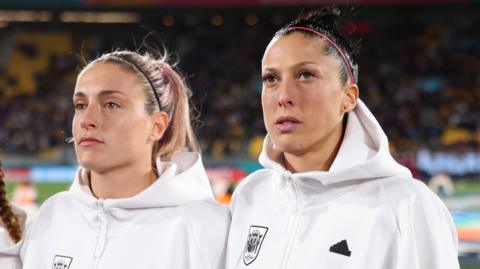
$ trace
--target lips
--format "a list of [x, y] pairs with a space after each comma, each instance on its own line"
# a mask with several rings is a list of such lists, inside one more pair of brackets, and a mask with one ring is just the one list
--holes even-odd
[[103, 141], [100, 140], [96, 138], [92, 137], [83, 137], [79, 140], [78, 145], [83, 146], [89, 147], [90, 146], [94, 146], [99, 144], [103, 144]]
[[294, 131], [302, 122], [296, 118], [292, 116], [281, 116], [275, 121], [275, 125], [278, 130], [282, 133], [286, 133]]

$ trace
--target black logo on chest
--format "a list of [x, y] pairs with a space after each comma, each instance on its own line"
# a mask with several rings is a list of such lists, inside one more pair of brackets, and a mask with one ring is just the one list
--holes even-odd
[[336, 253], [342, 255], [350, 257], [351, 253], [351, 252], [348, 247], [347, 241], [345, 240], [343, 240], [335, 244], [330, 247], [330, 252]]
[[248, 265], [252, 263], [257, 257], [264, 239], [267, 233], [268, 229], [267, 227], [257, 226], [252, 226], [254, 225], [250, 226], [250, 227], [248, 236], [244, 251], [243, 258], [245, 265]]
[[52, 269], [68, 269], [70, 266], [73, 259], [72, 257], [65, 256], [59, 255], [55, 255], [54, 258], [53, 262]]

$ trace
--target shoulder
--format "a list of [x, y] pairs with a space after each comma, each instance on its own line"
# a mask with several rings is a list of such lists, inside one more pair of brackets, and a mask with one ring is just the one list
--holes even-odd
[[201, 257], [206, 263], [205, 268], [224, 268], [225, 261], [224, 261], [230, 223], [230, 213], [227, 207], [218, 203], [213, 200], [204, 200], [190, 203], [184, 206], [184, 212], [188, 221], [189, 230], [192, 235], [192, 238]]
[[230, 221], [230, 213], [228, 209], [225, 205], [220, 204], [212, 199], [213, 200], [207, 199], [189, 203], [183, 206], [183, 210], [189, 221], [194, 223], [198, 225], [205, 225], [212, 226], [210, 225], [223, 226], [228, 226]]
[[247, 197], [252, 198], [257, 197], [256, 193], [257, 194], [263, 194], [259, 196], [263, 196], [265, 190], [271, 190], [272, 186], [272, 182], [275, 177], [276, 179], [276, 172], [270, 169], [261, 169], [254, 172], [249, 175], [239, 183], [234, 192], [232, 201], [234, 202], [237, 200], [242, 199]]
[[3, 225], [3, 223], [0, 219], [0, 268], [5, 269], [10, 268], [12, 269], [21, 268], [20, 257], [19, 258], [20, 251], [21, 245], [22, 247], [23, 241], [22, 240], [16, 243], [12, 240], [8, 231]]
[[422, 182], [418, 180], [410, 178], [397, 179], [393, 178], [382, 181], [386, 196], [390, 200], [396, 218], [399, 235], [399, 240], [397, 244], [398, 250], [398, 256], [397, 260], [399, 268], [411, 268], [414, 263], [420, 268], [458, 268], [458, 242], [455, 225], [451, 216], [450, 212], [440, 198], [435, 194]]
[[454, 237], [455, 227], [450, 212], [442, 200], [425, 185], [422, 181], [411, 178], [390, 178], [382, 181], [382, 187], [386, 198], [390, 203], [399, 224], [400, 231], [413, 229], [417, 230], [429, 227], [429, 231], [422, 231], [425, 233], [433, 233], [436, 227], [443, 227], [441, 230], [447, 234], [452, 233]]
[[275, 177], [275, 173], [276, 172], [271, 169], [260, 169], [250, 174], [244, 179], [241, 181], [236, 190], [240, 190], [245, 189], [258, 187], [256, 186], [260, 185], [265, 184], [266, 180], [264, 179], [270, 179]]
[[[15, 244], [11, 237], [9, 232], [6, 227], [1, 218], [0, 219], [0, 252], [6, 249], [10, 249], [11, 247], [15, 245]], [[26, 213], [20, 208], [12, 204], [11, 207], [13, 214], [15, 215], [20, 226], [20, 229], [22, 232], [25, 231], [26, 221]]]
[[13, 245], [14, 244], [8, 232], [4, 227], [2, 222], [0, 220], [0, 251]]
[[51, 211], [56, 211], [60, 208], [69, 208], [73, 200], [70, 193], [67, 191], [62, 191], [51, 196], [46, 200], [43, 202], [39, 209], [36, 217], [33, 221], [34, 224], [37, 220], [42, 218], [45, 214], [50, 215]]
[[187, 220], [188, 220], [189, 228], [192, 231], [196, 238], [205, 238], [199, 241], [203, 241], [209, 238], [215, 238], [220, 242], [224, 240], [227, 237], [231, 219], [230, 217], [230, 213], [227, 207], [213, 200], [208, 199], [189, 203], [183, 206], [183, 213]]
[[405, 177], [394, 177], [381, 180], [381, 188], [388, 200], [397, 206], [401, 206], [402, 203], [407, 203], [411, 205], [416, 205], [418, 209], [431, 209], [432, 207], [443, 210], [447, 210], [445, 206], [438, 196], [434, 193], [421, 181], [417, 179]]
[[63, 192], [59, 192], [51, 196], [43, 202], [40, 208], [41, 210], [43, 209], [50, 208], [68, 201], [69, 200], [71, 200], [71, 194], [67, 191], [61, 191]]
[[45, 226], [50, 224], [53, 218], [55, 218], [59, 214], [63, 214], [66, 212], [76, 212], [71, 208], [72, 200], [71, 196], [68, 192], [64, 191], [53, 195], [43, 202], [38, 211], [33, 219], [29, 221], [26, 231], [27, 236], [35, 231], [42, 232]]

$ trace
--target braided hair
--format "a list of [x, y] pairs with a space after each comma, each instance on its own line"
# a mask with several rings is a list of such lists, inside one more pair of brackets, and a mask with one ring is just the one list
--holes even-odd
[[6, 197], [6, 185], [4, 179], [4, 174], [1, 168], [1, 160], [0, 162], [0, 217], [13, 241], [16, 242], [20, 241], [21, 237], [21, 229], [18, 218], [13, 212], [11, 207]]

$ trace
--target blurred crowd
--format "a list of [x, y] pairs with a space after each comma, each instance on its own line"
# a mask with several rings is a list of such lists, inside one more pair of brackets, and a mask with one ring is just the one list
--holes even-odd
[[405, 24], [395, 29], [385, 28], [367, 37], [363, 43], [363, 56], [360, 62], [360, 84], [364, 94], [364, 98], [390, 138], [391, 150], [403, 159], [414, 153], [413, 171], [417, 170], [422, 175], [432, 175], [443, 172], [453, 175], [480, 175], [480, 63], [475, 59], [480, 59], [480, 36], [475, 29], [479, 26], [479, 20], [455, 26], [447, 24], [433, 24], [429, 23], [414, 25]]
[[[466, 17], [464, 24], [450, 24], [446, 22], [407, 22], [400, 19], [386, 24], [368, 20], [350, 23], [354, 38], [361, 39], [359, 82], [362, 98], [372, 110], [389, 137], [392, 151], [413, 170], [428, 175], [444, 170], [448, 167], [441, 165], [434, 169], [430, 160], [441, 158], [459, 159], [469, 156], [471, 165], [454, 174], [480, 174], [480, 60], [480, 36], [478, 32], [480, 20]], [[56, 156], [68, 146], [65, 140], [70, 136], [70, 124], [73, 113], [71, 98], [77, 72], [81, 67], [83, 59], [117, 48], [136, 48], [146, 34], [136, 26], [107, 26], [84, 25], [63, 29], [39, 29], [31, 27], [0, 29], [0, 149], [6, 154], [21, 154], [47, 157]], [[263, 124], [260, 97], [261, 92], [260, 63], [262, 52], [280, 22], [257, 23], [253, 26], [225, 21], [222, 26], [206, 24], [189, 27], [163, 27], [158, 30], [160, 38], [179, 61], [179, 66], [192, 90], [196, 131], [206, 158], [219, 160], [235, 158], [256, 159], [261, 148], [265, 131]]]

